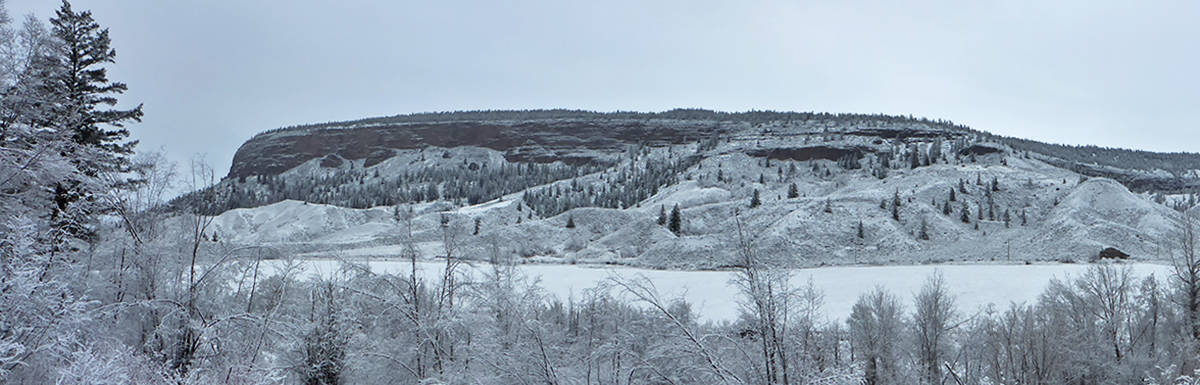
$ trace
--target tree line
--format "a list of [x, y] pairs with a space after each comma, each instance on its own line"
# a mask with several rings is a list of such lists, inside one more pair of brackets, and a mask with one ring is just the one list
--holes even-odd
[[528, 163], [482, 164], [465, 161], [461, 164], [440, 165], [409, 169], [396, 176], [381, 175], [379, 171], [360, 168], [339, 169], [335, 171], [291, 176], [254, 176], [246, 178], [228, 179], [211, 187], [212, 191], [193, 192], [183, 195], [170, 204], [176, 209], [189, 207], [187, 202], [205, 194], [214, 194], [217, 198], [214, 214], [231, 209], [257, 207], [289, 199], [354, 208], [365, 208], [444, 200], [460, 204], [472, 205], [496, 199], [508, 194], [520, 192], [529, 188], [584, 175], [603, 169], [604, 165], [577, 165]]
[[290, 126], [265, 131], [257, 135], [267, 135], [275, 132], [305, 130], [332, 129], [365, 125], [427, 123], [462, 121], [516, 121], [569, 119], [592, 120], [650, 120], [654, 119], [696, 121], [737, 122], [759, 125], [775, 122], [788, 123], [819, 123], [838, 126], [915, 123], [957, 130], [968, 130], [969, 127], [946, 120], [920, 117], [878, 114], [773, 111], [769, 110], [754, 110], [742, 112], [726, 112], [701, 109], [688, 109], [680, 108], [661, 112], [642, 112], [626, 111], [602, 112], [583, 110], [557, 109], [457, 111], [415, 113], [355, 120]]

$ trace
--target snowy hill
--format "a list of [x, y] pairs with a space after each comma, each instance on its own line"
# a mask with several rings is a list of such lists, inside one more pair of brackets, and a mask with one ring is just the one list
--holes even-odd
[[[739, 228], [758, 254], [798, 266], [978, 261], [1090, 260], [1109, 246], [1141, 259], [1161, 259], [1178, 212], [1111, 179], [1087, 177], [983, 135], [952, 125], [913, 121], [826, 120], [713, 123], [714, 129], [662, 121], [651, 125], [675, 127], [676, 132], [717, 132], [714, 136], [655, 140], [621, 145], [601, 140], [602, 131], [588, 131], [591, 140], [608, 143], [597, 148], [577, 144], [538, 150], [561, 154], [561, 159], [544, 164], [513, 156], [515, 148], [500, 149], [471, 145], [394, 150], [393, 155], [368, 163], [335, 154], [305, 161], [274, 176], [223, 180], [224, 197], [261, 197], [270, 192], [305, 193], [324, 200], [365, 204], [366, 209], [291, 200], [227, 211], [217, 216], [213, 227], [226, 243], [267, 244], [289, 254], [307, 257], [395, 257], [402, 254], [409, 227], [396, 220], [395, 208], [411, 205], [416, 215], [412, 227], [414, 245], [426, 258], [444, 254], [443, 238], [452, 232], [457, 253], [484, 260], [498, 253], [518, 256], [528, 261], [614, 263], [664, 268], [712, 268], [729, 265], [735, 254]], [[681, 228], [674, 234], [660, 216], [679, 207]], [[570, 165], [561, 160], [585, 157], [592, 161]], [[381, 196], [401, 200], [378, 205]], [[757, 192], [759, 204], [750, 204]]]

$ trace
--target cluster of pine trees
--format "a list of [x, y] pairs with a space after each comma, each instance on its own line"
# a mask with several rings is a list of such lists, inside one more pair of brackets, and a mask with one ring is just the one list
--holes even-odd
[[256, 176], [240, 180], [229, 180], [212, 187], [213, 191], [203, 191], [182, 196], [174, 205], [181, 207], [196, 194], [215, 194], [218, 200], [215, 213], [237, 208], [257, 207], [289, 199], [354, 208], [364, 208], [443, 200], [470, 205], [481, 203], [536, 186], [588, 174], [603, 169], [603, 165], [578, 165], [519, 163], [492, 165], [465, 162], [459, 165], [419, 167], [394, 177], [383, 176], [376, 170], [351, 168], [305, 177]]
[[636, 157], [620, 165], [600, 174], [598, 183], [580, 183], [576, 178], [566, 183], [558, 183], [545, 187], [527, 190], [522, 198], [526, 205], [534, 210], [539, 216], [548, 217], [579, 207], [629, 208], [658, 193], [661, 188], [680, 182], [685, 172], [700, 161], [701, 157], [694, 155], [685, 155], [666, 158]]
[[[956, 188], [950, 188], [946, 199], [939, 205], [935, 199], [931, 204], [935, 207], [941, 207], [943, 215], [951, 216], [955, 214], [954, 202], [958, 202], [960, 206], [957, 210], [959, 221], [968, 224], [975, 223], [975, 229], [979, 227], [979, 221], [1003, 222], [1006, 228], [1012, 226], [1014, 219], [1014, 214], [1010, 208], [1003, 208], [995, 201], [995, 194], [1002, 191], [999, 180], [994, 176], [990, 182], [984, 182], [981, 175], [977, 175], [975, 184], [978, 188], [975, 195], [983, 195], [983, 200], [976, 202], [973, 210], [970, 202], [971, 190], [966, 180], [960, 179]], [[1022, 208], [1017, 215], [1021, 226], [1028, 225], [1028, 218], [1026, 209]]]

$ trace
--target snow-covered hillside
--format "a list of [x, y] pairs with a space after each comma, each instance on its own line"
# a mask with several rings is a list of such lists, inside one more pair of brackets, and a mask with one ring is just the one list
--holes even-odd
[[[717, 268], [730, 264], [740, 232], [759, 255], [794, 266], [969, 261], [1091, 260], [1109, 246], [1144, 260], [1162, 259], [1178, 213], [1109, 179], [1085, 177], [1000, 144], [950, 132], [907, 132], [904, 137], [888, 138], [864, 129], [767, 126], [705, 144], [631, 146], [610, 167], [532, 187], [474, 205], [455, 198], [411, 205], [417, 217], [412, 223], [413, 243], [426, 258], [444, 254], [443, 236], [453, 232], [455, 251], [482, 260], [500, 253], [540, 262], [612, 263], [665, 268]], [[288, 254], [306, 257], [398, 257], [410, 229], [395, 218], [395, 205], [357, 209], [289, 200], [255, 208], [230, 210], [217, 216], [213, 229], [227, 242], [238, 244], [268, 244]], [[463, 167], [519, 167], [500, 152], [475, 146], [404, 151], [373, 165], [350, 162], [323, 165], [314, 159], [282, 174], [286, 178], [354, 172], [358, 185], [370, 185], [423, 170]], [[663, 182], [635, 201], [618, 200], [606, 209], [600, 199], [627, 199], [648, 186], [637, 182], [654, 176]], [[678, 234], [663, 221], [676, 206], [681, 214]]]

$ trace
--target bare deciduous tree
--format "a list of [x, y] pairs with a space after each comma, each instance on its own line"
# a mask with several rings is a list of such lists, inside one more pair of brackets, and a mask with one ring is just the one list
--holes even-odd
[[852, 309], [852, 313], [848, 321], [851, 340], [855, 357], [863, 365], [865, 385], [887, 385], [901, 383], [900, 372], [899, 343], [903, 325], [901, 306], [898, 299], [880, 286], [862, 295]]
[[797, 294], [790, 284], [791, 270], [778, 266], [774, 266], [760, 257], [753, 238], [747, 232], [738, 213], [734, 213], [737, 233], [735, 272], [733, 282], [741, 290], [743, 302], [743, 311], [754, 323], [756, 335], [760, 343], [762, 372], [764, 383], [773, 384], [790, 384], [790, 363], [788, 341], [791, 337], [789, 331], [792, 301]]
[[1173, 277], [1177, 286], [1176, 303], [1182, 308], [1187, 320], [1187, 329], [1193, 341], [1200, 341], [1200, 255], [1197, 255], [1197, 220], [1195, 214], [1184, 212], [1176, 224], [1176, 244], [1173, 251], [1170, 255], [1173, 267]]
[[912, 325], [913, 336], [915, 340], [917, 359], [923, 382], [929, 384], [943, 384], [945, 380], [942, 368], [946, 363], [950, 347], [950, 338], [949, 334], [956, 325], [958, 316], [955, 307], [955, 302], [941, 272], [937, 271], [933, 275], [929, 276], [919, 292], [914, 297], [915, 312], [913, 316]]

